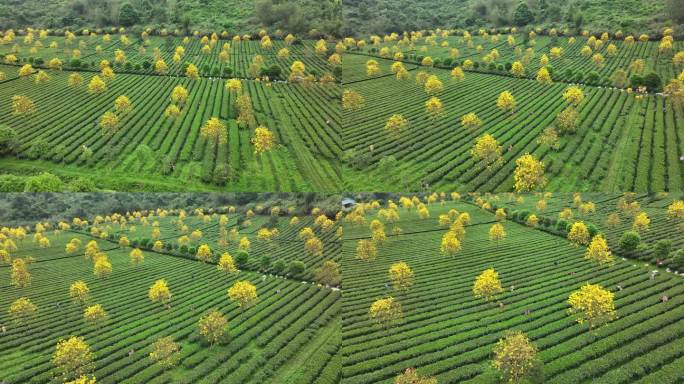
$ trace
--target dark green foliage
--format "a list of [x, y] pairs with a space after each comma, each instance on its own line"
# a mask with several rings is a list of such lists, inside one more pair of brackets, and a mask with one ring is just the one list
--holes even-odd
[[662, 81], [659, 75], [653, 72], [651, 72], [643, 77], [642, 84], [647, 87], [647, 91], [652, 92], [657, 92], [662, 90]]
[[93, 192], [97, 190], [95, 183], [91, 179], [84, 177], [78, 177], [70, 182], [67, 187], [70, 192]]
[[5, 125], [0, 125], [0, 155], [9, 153], [13, 152], [16, 148], [18, 144], [17, 137], [17, 132], [13, 129]]
[[247, 263], [249, 260], [249, 253], [243, 250], [239, 250], [235, 255], [235, 260], [236, 264], [240, 267], [244, 267]]
[[4, 174], [0, 176], [0, 192], [12, 192], [23, 191], [25, 187], [25, 178], [23, 177], [10, 174]]
[[140, 17], [136, 9], [129, 3], [126, 3], [121, 6], [119, 13], [119, 24], [123, 26], [128, 27], [140, 23]]
[[214, 184], [219, 185], [226, 185], [227, 182], [231, 180], [232, 168], [227, 164], [220, 164], [216, 166], [214, 171], [212, 180]]
[[675, 252], [673, 257], [672, 260], [672, 265], [680, 271], [684, 270], [684, 248], [682, 248]]
[[658, 240], [654, 246], [653, 252], [653, 256], [657, 259], [662, 260], [668, 258], [672, 247], [672, 241], [668, 239], [662, 239]]
[[265, 67], [261, 68], [260, 73], [261, 76], [267, 76], [272, 79], [276, 79], [280, 78], [281, 74], [282, 71], [280, 66], [275, 64], [267, 68]]
[[534, 21], [534, 16], [530, 10], [526, 2], [520, 2], [517, 6], [514, 13], [513, 17], [513, 21], [516, 25], [520, 26], [524, 26]]
[[350, 149], [345, 152], [342, 160], [347, 163], [352, 167], [358, 170], [363, 169], [367, 167], [370, 161], [370, 154], [366, 151], [362, 151], [354, 149]]
[[634, 231], [625, 231], [620, 239], [619, 244], [621, 248], [627, 251], [632, 251], [636, 250], [639, 245], [641, 241], [641, 238], [638, 232]]
[[288, 265], [288, 273], [295, 276], [299, 275], [303, 273], [305, 269], [305, 265], [302, 261], [296, 260], [292, 260]]
[[275, 273], [281, 273], [286, 269], [287, 265], [285, 261], [281, 259], [279, 259], [273, 264], [272, 268]]
[[270, 267], [272, 261], [270, 256], [267, 254], [266, 254], [262, 256], [260, 260], [260, 265], [261, 269], [266, 270]]
[[58, 176], [45, 172], [38, 175], [34, 176], [28, 178], [25, 183], [24, 192], [60, 192], [64, 190], [64, 185], [62, 181]]
[[27, 156], [32, 159], [36, 159], [41, 158], [47, 155], [52, 149], [48, 141], [42, 138], [39, 138], [34, 140], [26, 153]]

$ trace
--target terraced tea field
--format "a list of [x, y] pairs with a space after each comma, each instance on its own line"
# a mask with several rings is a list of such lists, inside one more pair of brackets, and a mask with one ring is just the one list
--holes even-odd
[[[536, 36], [534, 45], [528, 45], [522, 35], [513, 35], [515, 44], [507, 44], [507, 35], [501, 35], [498, 42], [492, 42], [491, 37], [474, 36], [470, 46], [460, 37], [437, 38], [434, 46], [426, 43], [422, 37], [411, 45], [400, 40], [368, 44], [363, 49], [350, 49], [345, 57], [344, 88], [358, 93], [364, 100], [361, 107], [344, 111], [342, 132], [346, 156], [343, 170], [346, 188], [352, 190], [421, 190], [504, 191], [514, 190], [515, 161], [528, 153], [544, 164], [545, 190], [570, 192], [575, 191], [680, 191], [684, 183], [684, 146], [681, 135], [682, 108], [656, 89], [646, 95], [626, 88], [631, 76], [656, 72], [664, 86], [684, 69], [673, 61], [673, 52], [682, 51], [682, 41], [674, 41], [672, 51], [660, 53], [658, 41], [627, 43], [621, 40], [609, 40], [592, 53], [603, 55], [603, 64], [599, 66], [578, 52], [587, 44], [587, 37], [578, 37], [571, 45], [567, 37]], [[579, 86], [585, 98], [575, 108], [574, 133], [562, 133], [557, 117], [570, 106], [562, 94], [571, 86]], [[477, 139], [489, 134], [496, 140], [501, 161], [487, 168], [472, 156], [471, 152]], [[535, 80], [543, 54], [549, 60], [545, 67], [552, 73], [553, 84], [543, 84]], [[392, 68], [397, 62], [391, 59], [396, 52], [401, 52], [407, 79], [398, 80]], [[391, 134], [385, 126], [392, 115], [400, 115], [406, 120], [397, 134]], [[497, 106], [498, 97], [507, 90], [514, 98], [511, 110]], [[442, 83], [441, 90], [426, 92], [425, 79], [433, 75]], [[479, 66], [464, 70], [463, 79], [458, 80], [450, 73], [453, 67], [465, 67], [466, 60]], [[441, 104], [434, 116], [426, 110], [426, 102], [435, 96]], [[620, 87], [613, 86], [613, 76], [617, 70], [625, 70], [625, 83]], [[462, 124], [462, 117], [472, 113], [480, 120], [479, 124], [467, 127]], [[510, 72], [513, 61], [521, 61], [524, 72], [518, 78]], [[550, 127], [554, 127], [555, 139], [540, 142], [543, 133]], [[377, 62], [377, 69], [370, 77], [366, 65], [371, 60]], [[493, 48], [499, 55], [487, 65], [484, 56], [490, 55]], [[634, 60], [643, 60], [640, 72], [630, 69]], [[428, 56], [433, 59], [434, 67], [419, 64]], [[611, 56], [604, 51], [613, 43], [618, 51]], [[555, 58], [549, 51], [555, 47], [561, 49], [561, 55]], [[459, 49], [459, 54], [452, 60], [450, 49]], [[596, 81], [584, 77], [596, 71]]]
[[[311, 277], [312, 266], [321, 264], [304, 257], [303, 241], [297, 239], [298, 246], [276, 246], [266, 251], [256, 243], [249, 253], [251, 262], [235, 273], [217, 271], [216, 261], [204, 263], [173, 249], [157, 252], [147, 247], [143, 248], [144, 260], [138, 264], [132, 263], [129, 254], [134, 246], [141, 246], [143, 237], [151, 235], [152, 221], [159, 221], [159, 241], [173, 245], [182, 234], [177, 225], [178, 215], [165, 217], [150, 216], [148, 225], [130, 216], [124, 228], [116, 221], [104, 221], [96, 225], [100, 232], [108, 230], [111, 240], [95, 240], [111, 264], [111, 273], [105, 277], [94, 276], [92, 261], [84, 256], [84, 248], [93, 238], [86, 229], [43, 233], [50, 241], [49, 247], [39, 246], [30, 239], [16, 240], [19, 249], [11, 254], [14, 259], [30, 256], [36, 259], [28, 266], [33, 279], [28, 287], [20, 288], [9, 285], [11, 268], [4, 263], [0, 268], [3, 285], [0, 295], [0, 322], [3, 326], [0, 348], [5, 356], [0, 364], [0, 376], [7, 382], [50, 383], [57, 372], [51, 359], [58, 341], [73, 335], [83, 337], [93, 353], [94, 369], [91, 373], [102, 383], [174, 382], [333, 383], [338, 381], [340, 360], [337, 351], [341, 341], [339, 317], [340, 291], [298, 278], [263, 274], [250, 267], [266, 253], [276, 258], [306, 260], [306, 275]], [[69, 295], [71, 283], [83, 280], [90, 289], [88, 305], [101, 304], [109, 318], [96, 326], [84, 322], [83, 307], [72, 302]], [[214, 346], [206, 342], [198, 329], [199, 318], [216, 308], [228, 321], [227, 333]], [[161, 337], [171, 337], [180, 348], [175, 367], [166, 370], [149, 358], [153, 343]], [[227, 290], [238, 281], [247, 281], [255, 285], [258, 298], [257, 303], [243, 310], [227, 296]], [[28, 297], [38, 310], [24, 325], [16, 324], [5, 309], [18, 297]], [[217, 216], [207, 219], [192, 215], [184, 221], [190, 231], [203, 230], [204, 238], [190, 243], [195, 248], [199, 242], [213, 246], [211, 229], [219, 225]], [[148, 290], [157, 279], [165, 279], [172, 295], [168, 307], [149, 301]], [[257, 214], [244, 229], [244, 235], [255, 240], [251, 233], [269, 220]], [[324, 238], [325, 250], [321, 258], [330, 258], [336, 251], [331, 245], [335, 240]], [[65, 253], [65, 247], [75, 237], [82, 241], [77, 252]], [[233, 229], [240, 214], [235, 214], [222, 226]], [[130, 238], [131, 246], [121, 246], [117, 240], [124, 235]], [[296, 241], [286, 234], [281, 242]], [[213, 249], [218, 256], [223, 250]]]
[[[684, 229], [680, 220], [669, 218], [668, 209], [676, 200], [682, 200], [682, 193], [660, 194], [653, 195], [643, 194], [637, 194], [628, 200], [636, 203], [639, 209], [626, 210], [621, 202], [626, 198], [621, 194], [591, 193], [584, 193], [579, 195], [582, 203], [595, 203], [595, 210], [590, 212], [583, 212], [575, 202], [573, 194], [557, 194], [543, 198], [548, 208], [541, 212], [536, 206], [542, 197], [527, 196], [520, 201], [516, 198], [511, 198], [500, 196], [495, 199], [487, 199], [493, 206], [504, 207], [511, 212], [519, 211], [533, 213], [541, 217], [557, 220], [563, 210], [569, 209], [574, 217], [568, 221], [581, 220], [594, 225], [605, 235], [608, 242], [612, 248], [618, 248], [620, 238], [624, 232], [632, 230], [635, 215], [640, 212], [645, 212], [650, 221], [647, 231], [640, 231], [641, 243], [647, 247], [637, 255], [645, 260], [654, 261], [652, 257], [654, 245], [660, 240], [671, 240], [672, 253], [679, 249], [684, 248], [684, 241], [681, 235]], [[619, 220], [615, 223], [611, 223], [609, 219], [611, 215], [615, 215]]]
[[[543, 363], [543, 383], [673, 383], [678, 381], [684, 368], [684, 351], [681, 347], [684, 313], [680, 306], [684, 289], [683, 277], [662, 271], [655, 279], [649, 279], [652, 267], [644, 267], [642, 262], [618, 259], [611, 267], [597, 267], [583, 259], [585, 248], [575, 246], [563, 238], [509, 221], [502, 223], [507, 236], [497, 242], [489, 239], [489, 228], [496, 222], [494, 215], [471, 204], [447, 202], [427, 205], [431, 218], [421, 219], [415, 211], [397, 210], [401, 218], [392, 224], [385, 223], [388, 231], [386, 243], [378, 246], [378, 258], [369, 262], [356, 259], [358, 240], [369, 238], [368, 226], [346, 225], [343, 252], [342, 354], [343, 358], [342, 383], [391, 383], [398, 374], [413, 366], [420, 374], [433, 376], [441, 383], [498, 383], [498, 374], [491, 366], [492, 348], [506, 330], [522, 330], [539, 350], [538, 356]], [[616, 319], [590, 333], [587, 326], [578, 324], [568, 312], [568, 295], [586, 283], [599, 284], [615, 294]], [[440, 254], [440, 240], [448, 228], [439, 226], [437, 218], [452, 208], [471, 215], [460, 250], [453, 257]], [[403, 319], [388, 328], [380, 328], [369, 319], [369, 308], [374, 301], [390, 296], [399, 301], [403, 312]], [[474, 279], [487, 268], [493, 268], [498, 272], [504, 292], [497, 297], [498, 305], [474, 297], [472, 292]], [[404, 261], [413, 271], [413, 284], [407, 291], [395, 290], [389, 285], [388, 270], [391, 264]], [[402, 230], [401, 235], [391, 235], [389, 229], [398, 225]], [[367, 221], [375, 218], [378, 211], [366, 210]], [[663, 294], [671, 299], [661, 303]], [[525, 201], [533, 201], [533, 196], [526, 196]]]
[[[36, 84], [33, 75], [22, 78], [18, 76], [18, 66], [1, 64], [0, 70], [6, 77], [0, 88], [0, 123], [16, 131], [15, 144], [10, 156], [3, 157], [2, 173], [29, 175], [46, 170], [68, 181], [80, 176], [91, 178], [99, 188], [122, 190], [182, 190], [281, 191], [336, 191], [341, 187], [341, 172], [338, 160], [341, 149], [339, 98], [340, 87], [333, 82], [304, 84], [286, 82], [293, 63], [300, 62], [305, 66], [304, 73], [332, 79], [333, 66], [314, 52], [312, 40], [288, 45], [290, 56], [280, 58], [275, 54], [287, 45], [281, 40], [274, 40], [272, 49], [261, 48], [258, 41], [219, 40], [204, 54], [200, 38], [191, 38], [186, 44], [179, 38], [150, 37], [144, 47], [142, 39], [125, 47], [114, 37], [97, 52], [94, 45], [101, 43], [86, 36], [75, 41], [87, 41], [77, 68], [72, 65], [71, 49], [63, 49], [65, 38], [48, 37], [36, 54], [30, 54], [27, 46], [19, 49], [17, 65], [23, 65], [30, 58], [36, 70], [41, 68], [34, 60], [39, 56], [45, 62], [58, 57], [63, 63], [65, 71], [44, 69], [50, 78], [46, 83]], [[105, 130], [100, 123], [105, 113], [114, 110], [114, 101], [121, 95], [128, 96], [132, 110], [124, 114], [118, 113], [113, 133]], [[88, 91], [88, 84], [98, 74], [101, 60], [108, 60], [115, 78], [107, 81], [106, 90], [98, 95]], [[282, 77], [263, 81], [248, 69], [257, 55], [263, 59], [256, 69], [278, 67]], [[256, 153], [254, 143], [256, 127], [266, 127], [272, 134], [271, 146], [263, 153]], [[36, 107], [30, 115], [13, 114], [12, 98], [17, 95], [28, 97]], [[176, 117], [168, 117], [167, 108], [178, 103], [171, 100], [172, 91], [180, 85], [189, 92]], [[201, 134], [201, 128], [212, 118], [219, 118], [226, 140], [220, 140]], [[248, 96], [249, 111], [241, 115], [237, 107], [239, 95]], [[198, 67], [198, 80], [185, 77], [185, 66], [190, 63]], [[241, 91], [228, 90], [223, 85], [231, 78], [240, 79]], [[68, 86], [70, 76], [76, 73], [82, 76], [81, 86]], [[164, 60], [168, 68], [161, 76], [156, 69], [154, 60]], [[177, 47], [185, 47], [183, 59], [177, 63], [173, 60]], [[218, 59], [225, 44], [229, 45], [226, 63]], [[126, 61], [117, 63], [115, 59], [117, 49], [124, 53]], [[254, 121], [238, 124], [240, 116], [251, 116]], [[10, 55], [10, 46], [2, 44], [3, 54]], [[58, 48], [48, 48], [52, 41], [59, 42]]]

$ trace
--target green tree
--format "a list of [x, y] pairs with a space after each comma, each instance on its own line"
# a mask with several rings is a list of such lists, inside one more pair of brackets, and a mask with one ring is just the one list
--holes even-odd
[[639, 233], [635, 231], [627, 231], [623, 233], [620, 239], [619, 244], [621, 248], [627, 251], [632, 251], [636, 250], [640, 243], [641, 239]]
[[134, 7], [130, 3], [126, 3], [121, 6], [119, 13], [119, 24], [126, 27], [134, 25], [140, 23], [140, 17], [138, 13]]
[[296, 260], [294, 260], [289, 263], [288, 268], [288, 272], [293, 275], [299, 275], [304, 272], [305, 268], [305, 264], [303, 262]]
[[524, 26], [530, 23], [534, 20], [534, 16], [530, 10], [526, 2], [520, 2], [516, 8], [513, 15], [514, 23], [519, 26]]

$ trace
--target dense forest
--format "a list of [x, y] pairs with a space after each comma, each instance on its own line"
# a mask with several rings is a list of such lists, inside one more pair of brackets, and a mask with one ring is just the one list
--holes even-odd
[[29, 27], [58, 28], [87, 28], [121, 26], [136, 29], [144, 27], [174, 30], [179, 29], [185, 31], [197, 30], [204, 32], [227, 30], [232, 32], [249, 33], [254, 32], [260, 28], [282, 29], [294, 33], [303, 33], [315, 29], [327, 34], [338, 34], [342, 24], [340, 0], [260, 0], [256, 1], [226, 0], [54, 0], [47, 1], [29, 0], [0, 0], [0, 29]]
[[345, 35], [372, 33], [384, 33], [437, 28], [458, 28], [520, 26], [531, 25], [542, 27], [549, 26], [596, 30], [621, 30], [635, 32], [652, 32], [661, 31], [663, 27], [684, 22], [684, 0], [604, 0], [600, 1], [580, 0], [565, 1], [561, 0], [453, 0], [449, 1], [429, 0], [344, 0], [343, 4], [345, 25], [343, 31]]

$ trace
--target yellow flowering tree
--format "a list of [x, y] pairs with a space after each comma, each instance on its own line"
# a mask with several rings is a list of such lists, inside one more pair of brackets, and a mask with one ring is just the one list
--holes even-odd
[[138, 248], [133, 248], [129, 254], [130, 259], [132, 264], [134, 265], [138, 265], [143, 263], [144, 259], [144, 255], [142, 251]]
[[69, 294], [73, 302], [80, 305], [84, 305], [87, 301], [89, 297], [89, 288], [84, 281], [79, 280], [71, 284], [69, 291]]
[[546, 184], [546, 179], [544, 176], [544, 163], [536, 159], [533, 155], [527, 153], [516, 160], [516, 167], [514, 171], [514, 187], [517, 192], [527, 192], [543, 188]]
[[475, 280], [472, 291], [475, 297], [484, 299], [488, 302], [492, 301], [497, 295], [503, 292], [503, 289], [499, 280], [497, 272], [492, 267], [482, 272]]
[[573, 223], [567, 235], [567, 239], [572, 242], [575, 246], [584, 245], [588, 245], [590, 238], [590, 234], [587, 226], [582, 220], [577, 222]]
[[117, 132], [119, 128], [119, 117], [114, 113], [110, 111], [106, 111], [100, 118], [99, 125], [101, 129], [103, 135], [111, 135]]
[[275, 147], [275, 138], [273, 132], [264, 126], [260, 126], [255, 129], [255, 137], [251, 141], [254, 146], [255, 150], [255, 154], [262, 154], [269, 151]]
[[12, 261], [10, 275], [10, 281], [12, 285], [18, 288], [22, 288], [26, 287], [30, 284], [32, 280], [32, 276], [29, 270], [29, 264], [33, 261], [29, 258], [17, 258]]
[[26, 324], [35, 314], [37, 310], [37, 306], [31, 302], [28, 298], [23, 297], [17, 299], [11, 303], [8, 312], [9, 315], [15, 323], [19, 326]]
[[486, 134], [477, 139], [471, 151], [471, 155], [474, 161], [488, 168], [497, 166], [503, 163], [502, 148], [497, 141], [491, 134]]
[[342, 109], [349, 111], [356, 111], [362, 109], [365, 103], [365, 100], [361, 94], [354, 90], [350, 89], [344, 89], [342, 97]]
[[12, 96], [12, 115], [20, 117], [29, 117], [37, 112], [37, 108], [34, 102], [28, 97], [19, 95]]
[[175, 343], [171, 337], [162, 337], [155, 341], [152, 346], [152, 350], [149, 355], [150, 359], [164, 369], [168, 369], [175, 366], [180, 358], [180, 349], [177, 343]]
[[97, 304], [88, 307], [84, 309], [83, 317], [85, 322], [91, 326], [100, 327], [104, 325], [108, 318], [108, 316], [101, 304]]
[[52, 357], [52, 362], [56, 369], [62, 382], [67, 382], [89, 374], [93, 371], [94, 367], [93, 359], [94, 358], [89, 346], [85, 341], [83, 337], [72, 336], [67, 339], [63, 339], [58, 342], [54, 353]]
[[603, 235], [599, 234], [593, 237], [589, 245], [585, 254], [585, 259], [586, 259], [598, 265], [611, 264], [614, 259], [609, 248], [606, 240]]
[[100, 94], [106, 91], [107, 87], [106, 83], [97, 75], [96, 75], [91, 78], [91, 79], [88, 86], [88, 92], [92, 94]]
[[228, 252], [224, 252], [221, 256], [217, 265], [217, 269], [222, 272], [226, 274], [231, 274], [236, 272], [237, 268], [234, 259]]
[[170, 303], [171, 297], [171, 292], [167, 285], [167, 280], [161, 279], [156, 281], [150, 288], [148, 292], [148, 296], [150, 300], [154, 303], [159, 303], [166, 306]]
[[516, 103], [515, 99], [512, 94], [508, 91], [504, 91], [498, 96], [496, 104], [498, 108], [504, 111], [512, 111], [515, 109]]
[[231, 300], [236, 302], [242, 311], [244, 311], [248, 308], [255, 304], [258, 299], [257, 291], [255, 286], [251, 283], [247, 281], [238, 281], [232, 286], [228, 289], [228, 296]]
[[392, 137], [397, 138], [402, 136], [405, 131], [409, 128], [409, 121], [400, 114], [394, 114], [389, 117], [385, 125], [385, 129]]
[[483, 123], [481, 119], [473, 112], [471, 112], [462, 116], [460, 122], [462, 126], [468, 129], [473, 130], [474, 130], [480, 127]]
[[214, 141], [220, 144], [227, 143], [227, 130], [225, 124], [216, 117], [212, 117], [202, 126], [200, 132], [201, 136]]
[[197, 249], [196, 254], [196, 258], [200, 261], [204, 263], [208, 263], [212, 261], [213, 257], [213, 253], [210, 247], [206, 244], [201, 244]]
[[632, 229], [638, 232], [643, 232], [648, 231], [650, 223], [650, 219], [648, 216], [645, 212], [639, 212], [634, 218]]
[[358, 240], [356, 251], [356, 258], [360, 260], [366, 261], [370, 261], [374, 260], [377, 256], [378, 251], [375, 242], [366, 239]]
[[490, 227], [488, 235], [490, 240], [496, 242], [496, 243], [498, 247], [498, 243], [502, 240], [505, 239], [506, 235], [505, 229], [501, 223], [495, 223]]
[[494, 367], [500, 374], [503, 381], [510, 383], [517, 383], [522, 381], [532, 370], [535, 366], [537, 358], [537, 348], [531, 343], [526, 335], [521, 331], [510, 331], [505, 334], [504, 338], [499, 339], [493, 350], [493, 359], [492, 363]]
[[580, 324], [588, 323], [590, 331], [596, 327], [600, 326], [616, 318], [617, 314], [614, 305], [614, 294], [599, 285], [590, 284], [586, 284], [569, 296], [568, 303], [570, 306], [569, 313], [575, 316], [577, 322]]

